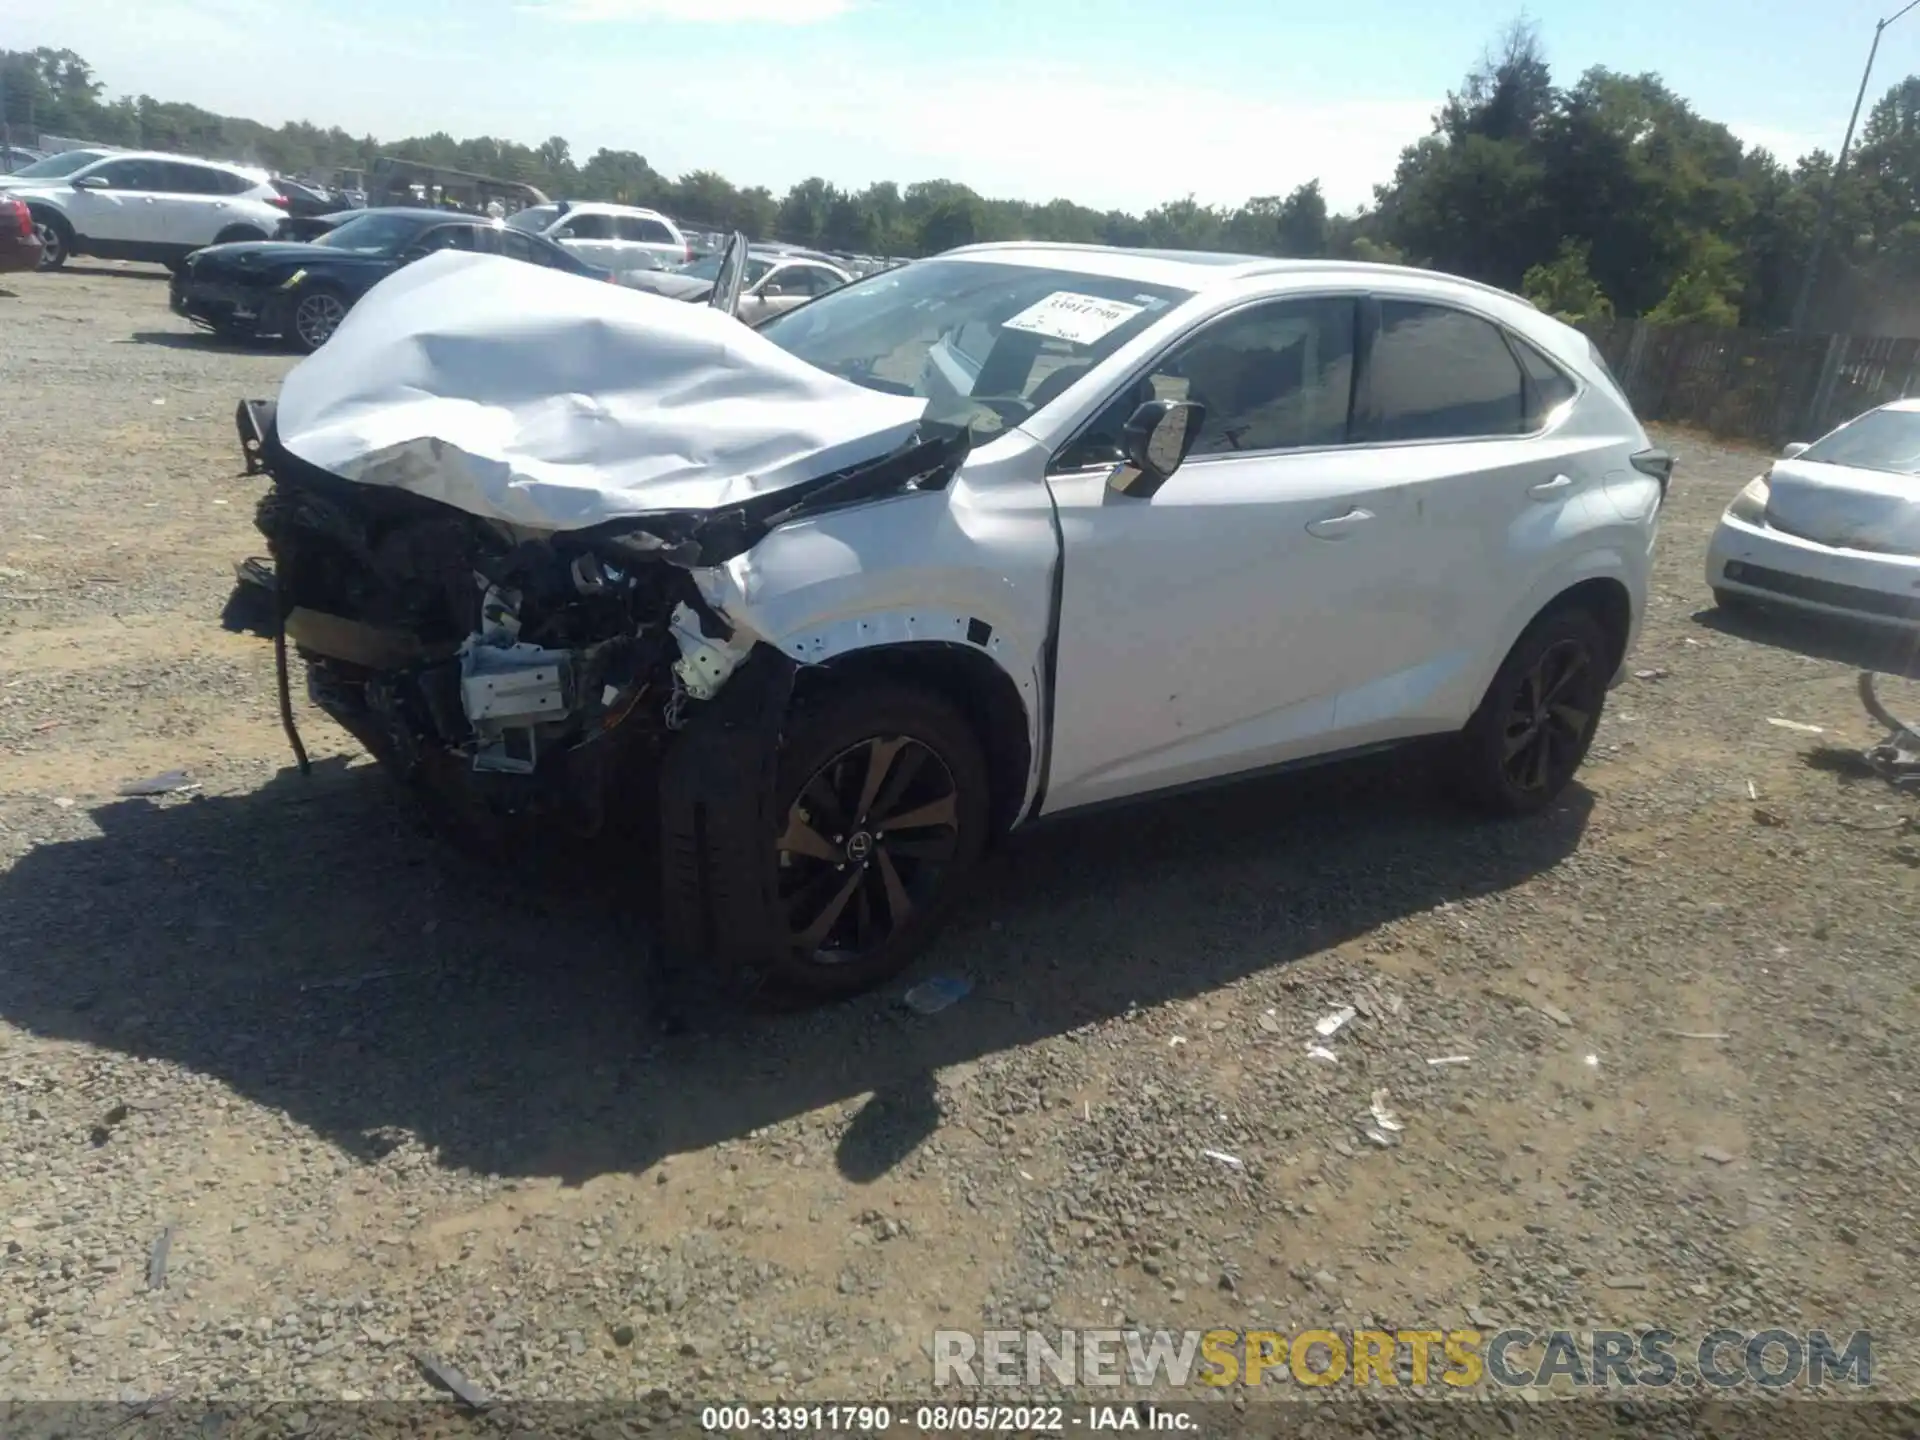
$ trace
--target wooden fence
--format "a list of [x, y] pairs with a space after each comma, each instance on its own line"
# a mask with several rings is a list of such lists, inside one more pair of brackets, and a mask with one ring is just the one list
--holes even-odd
[[1774, 334], [1707, 326], [1660, 326], [1637, 320], [1593, 323], [1583, 327], [1606, 358], [1642, 420], [1694, 426], [1726, 438], [1748, 440], [1775, 447], [1797, 440], [1811, 441], [1865, 409], [1914, 393], [1920, 378], [1920, 339], [1847, 335]]

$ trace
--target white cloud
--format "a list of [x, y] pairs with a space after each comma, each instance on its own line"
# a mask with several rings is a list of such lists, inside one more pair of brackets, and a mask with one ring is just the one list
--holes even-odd
[[519, 7], [523, 12], [575, 23], [594, 23], [628, 21], [657, 21], [710, 24], [758, 23], [764, 24], [807, 25], [834, 19], [853, 10], [853, 0], [530, 0]]

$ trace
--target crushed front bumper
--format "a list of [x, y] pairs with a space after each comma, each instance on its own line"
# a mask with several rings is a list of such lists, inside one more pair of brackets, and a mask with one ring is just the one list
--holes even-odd
[[1723, 515], [1710, 542], [1705, 576], [1711, 588], [1805, 611], [1827, 614], [1883, 626], [1920, 629], [1920, 557], [1850, 550], [1828, 546]]

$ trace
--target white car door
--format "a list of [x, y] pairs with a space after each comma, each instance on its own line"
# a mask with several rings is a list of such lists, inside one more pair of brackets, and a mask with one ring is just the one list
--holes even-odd
[[[1347, 696], [1340, 718], [1342, 732], [1367, 731], [1360, 739], [1382, 739], [1465, 723], [1485, 684], [1489, 645], [1505, 645], [1509, 612], [1559, 560], [1569, 510], [1597, 506], [1601, 526], [1619, 521], [1604, 492], [1620, 438], [1610, 434], [1557, 437], [1550, 425], [1578, 387], [1534, 348], [1478, 314], [1420, 299], [1381, 295], [1354, 427], [1382, 482], [1401, 486], [1417, 520], [1419, 542], [1406, 548], [1391, 582], [1404, 608], [1403, 663], [1425, 666], [1417, 675], [1383, 668], [1381, 689]], [[1587, 518], [1573, 532], [1590, 537], [1595, 521]]]
[[[1347, 444], [1362, 301], [1350, 294], [1258, 302], [1208, 322], [1171, 349], [1058, 454], [1049, 480], [1062, 528], [1063, 560], [1047, 813], [1291, 760], [1338, 747], [1336, 708], [1341, 693], [1402, 662], [1407, 651], [1395, 577], [1416, 534], [1403, 489], [1381, 480], [1373, 454]], [[1186, 462], [1149, 498], [1125, 496], [1108, 487], [1123, 424], [1138, 404], [1152, 398], [1199, 401], [1208, 413]]]
[[70, 183], [73, 191], [64, 204], [76, 232], [89, 239], [121, 244], [164, 243], [158, 186], [161, 182], [158, 162], [139, 158], [105, 160], [75, 175]]

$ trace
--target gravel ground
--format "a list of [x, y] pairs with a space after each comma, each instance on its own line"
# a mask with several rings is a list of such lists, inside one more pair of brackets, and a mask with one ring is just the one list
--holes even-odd
[[[1908, 1340], [1920, 1322], [1914, 1182], [1920, 863], [1911, 802], [1820, 760], [1877, 739], [1850, 691], [1864, 641], [1778, 623], [1732, 628], [1708, 609], [1699, 564], [1714, 515], [1760, 463], [1754, 454], [1670, 435], [1682, 458], [1637, 678], [1617, 691], [1584, 781], [1555, 813], [1518, 826], [1464, 824], [1404, 758], [1350, 765], [1039, 832], [1013, 848], [915, 978], [964, 973], [976, 988], [943, 1014], [914, 1016], [890, 993], [804, 1015], [732, 1017], [716, 1033], [660, 1040], [639, 1021], [637, 924], [620, 877], [588, 888], [497, 875], [433, 838], [345, 739], [302, 705], [314, 776], [292, 773], [273, 713], [269, 646], [219, 624], [235, 561], [259, 548], [229, 418], [240, 395], [269, 395], [292, 360], [195, 338], [166, 312], [160, 272], [112, 266], [12, 279], [0, 294], [0, 1335], [0, 1394], [38, 1398], [406, 1398], [430, 1393], [411, 1354], [430, 1349], [494, 1394], [518, 1398], [912, 1397], [929, 1391], [929, 1332], [1004, 1326], [1604, 1325], [1873, 1330], [1881, 1388], [1913, 1395]], [[120, 798], [122, 783], [182, 768], [196, 788], [160, 798]], [[1382, 1088], [1406, 1128], [1368, 1139], [1369, 1103]], [[1357, 1016], [1313, 1059], [1314, 1020], [1348, 1004]], [[165, 1287], [148, 1289], [150, 1248], [170, 1232]]]

